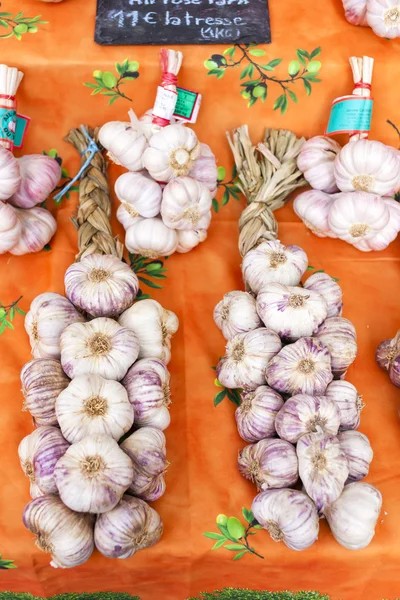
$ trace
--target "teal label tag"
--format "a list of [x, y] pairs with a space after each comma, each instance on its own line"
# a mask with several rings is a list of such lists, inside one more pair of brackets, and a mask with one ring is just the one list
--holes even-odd
[[16, 110], [9, 108], [0, 108], [0, 139], [9, 140], [12, 144], [15, 136], [16, 122]]
[[371, 124], [373, 105], [373, 99], [369, 98], [362, 98], [354, 96], [337, 99], [332, 106], [328, 125], [326, 131], [327, 136], [342, 133], [347, 133], [370, 132]]
[[198, 95], [197, 93], [181, 88], [177, 88], [178, 95], [175, 109], [174, 116], [189, 120], [192, 118], [196, 103]]
[[14, 148], [22, 148], [25, 136], [28, 126], [30, 122], [30, 118], [22, 115], [17, 115], [16, 126], [15, 130], [14, 143]]

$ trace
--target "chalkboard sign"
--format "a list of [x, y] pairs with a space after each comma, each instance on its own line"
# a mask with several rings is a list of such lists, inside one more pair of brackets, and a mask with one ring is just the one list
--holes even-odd
[[267, 43], [271, 42], [268, 0], [98, 0], [97, 8], [95, 41], [101, 45], [110, 45], [167, 44], [171, 45], [184, 44], [223, 44], [246, 43]]

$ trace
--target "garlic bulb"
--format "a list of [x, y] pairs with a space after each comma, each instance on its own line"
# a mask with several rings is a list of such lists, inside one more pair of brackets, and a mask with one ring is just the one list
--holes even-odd
[[113, 162], [123, 166], [130, 171], [139, 171], [143, 169], [143, 154], [148, 145], [146, 138], [132, 123], [116, 121], [111, 121], [102, 126], [98, 133], [98, 137], [101, 144], [108, 151], [108, 155]]
[[57, 185], [61, 177], [61, 168], [57, 160], [42, 154], [24, 155], [18, 159], [22, 181], [18, 189], [9, 200], [10, 203], [21, 208], [31, 208], [38, 204], [44, 202]]
[[319, 518], [314, 504], [306, 494], [300, 491], [288, 489], [271, 489], [257, 495], [252, 504], [251, 509], [257, 521], [270, 535], [275, 542], [283, 541], [290, 549], [299, 551], [307, 549], [318, 539], [319, 527]]
[[370, 464], [373, 458], [373, 451], [367, 436], [358, 431], [344, 431], [337, 436], [342, 449], [346, 455], [349, 471], [349, 481], [357, 481], [362, 479], [368, 475]]
[[30, 309], [25, 318], [25, 328], [29, 336], [33, 358], [54, 358], [59, 359], [61, 354], [60, 345], [61, 334], [67, 326], [73, 323], [83, 322], [84, 318], [67, 299], [60, 295], [52, 292], [49, 292], [38, 295], [31, 303]]
[[23, 522], [25, 527], [37, 536], [36, 544], [42, 551], [50, 553], [52, 556], [51, 567], [70, 568], [81, 565], [89, 559], [94, 549], [94, 539], [93, 535], [94, 519], [92, 515], [75, 513], [65, 506], [57, 496], [48, 495], [36, 499], [30, 502], [26, 507], [23, 514]]
[[324, 396], [313, 396], [302, 394], [298, 394], [288, 399], [279, 412], [276, 418], [275, 425], [277, 433], [281, 438], [293, 443], [297, 443], [303, 434], [321, 431], [327, 435], [337, 435], [340, 424], [340, 412], [334, 401]]
[[390, 376], [394, 384], [397, 386], [396, 379], [392, 377], [392, 373], [394, 364], [397, 360], [400, 353], [400, 329], [393, 339], [384, 340], [378, 347], [376, 353], [376, 359], [380, 367], [389, 372], [389, 376]]
[[343, 546], [351, 550], [358, 550], [364, 548], [369, 545], [375, 534], [375, 529], [382, 506], [382, 494], [373, 486], [363, 482], [356, 482], [346, 485], [343, 492], [339, 498], [325, 509], [324, 513], [335, 539]]
[[368, 0], [367, 5], [367, 14], [366, 16], [368, 25], [371, 27], [375, 34], [381, 37], [393, 39], [400, 37], [400, 8], [397, 0]]
[[112, 319], [99, 317], [88, 323], [74, 323], [66, 328], [61, 335], [61, 363], [66, 374], [72, 379], [80, 375], [89, 374], [96, 374], [108, 379], [120, 380], [124, 377], [127, 371], [137, 358], [139, 353], [139, 342], [133, 331], [122, 327]]
[[18, 450], [19, 459], [24, 473], [30, 480], [31, 494], [32, 498], [38, 497], [47, 494], [57, 494], [57, 488], [54, 477], [54, 471], [57, 461], [64, 455], [70, 445], [64, 438], [61, 432], [58, 428], [49, 426], [40, 427], [24, 438], [19, 445]]
[[206, 240], [207, 236], [207, 229], [199, 229], [195, 230], [177, 230], [177, 235], [178, 245], [175, 252], [182, 253], [186, 253], [190, 251]]
[[195, 161], [191, 169], [188, 174], [191, 177], [204, 184], [209, 190], [212, 196], [216, 193], [218, 173], [217, 168], [216, 159], [211, 149], [207, 144], [201, 143], [200, 145], [201, 151], [200, 155]]
[[225, 356], [221, 358], [217, 366], [217, 376], [222, 385], [230, 389], [241, 388], [252, 390], [265, 383], [265, 370], [269, 362], [280, 350], [282, 346], [281, 342], [277, 334], [265, 328], [260, 328], [249, 332], [240, 334], [234, 337], [227, 343]]
[[69, 384], [69, 380], [63, 371], [61, 364], [58, 360], [50, 358], [32, 360], [24, 365], [20, 375], [22, 387], [22, 393], [24, 397], [24, 409], [28, 410], [34, 418], [37, 425], [58, 425], [55, 409], [55, 405], [57, 397]]
[[240, 333], [245, 333], [263, 326], [261, 320], [257, 312], [256, 305], [256, 301], [252, 295], [246, 292], [240, 291], [231, 291], [224, 295], [223, 299], [217, 305], [214, 310], [214, 320], [216, 324], [221, 330], [224, 337], [228, 340]]
[[23, 209], [15, 208], [16, 214], [21, 226], [21, 232], [16, 244], [8, 251], [14, 255], [20, 255], [38, 252], [43, 249], [45, 245], [49, 242], [55, 233], [57, 228], [56, 221], [49, 211], [42, 208], [36, 207], [29, 209]]
[[297, 159], [298, 168], [303, 172], [305, 178], [315, 190], [320, 190], [327, 193], [334, 193], [338, 191], [334, 175], [334, 162], [341, 149], [340, 145], [331, 138], [323, 136], [317, 136], [310, 139], [305, 142]]
[[0, 255], [10, 250], [17, 242], [21, 234], [22, 226], [13, 207], [0, 201]]
[[269, 363], [266, 369], [266, 378], [269, 385], [279, 392], [294, 395], [299, 393], [312, 395], [323, 395], [328, 385], [332, 381], [331, 364], [331, 358], [326, 345], [316, 338], [303, 338], [292, 344], [285, 346]]
[[133, 409], [129, 401], [127, 392], [121, 384], [115, 381], [105, 379], [99, 375], [80, 375], [72, 380], [69, 385], [58, 397], [56, 403], [56, 412], [59, 425], [64, 436], [70, 443], [75, 443], [90, 435], [107, 435], [118, 441], [131, 427], [134, 420]]
[[89, 436], [70, 446], [66, 453], [59, 460], [54, 471], [55, 479], [61, 500], [69, 508], [78, 512], [103, 513], [112, 510], [118, 503], [133, 480], [133, 466], [131, 460], [120, 448], [115, 440], [105, 435]]
[[296, 453], [294, 446], [285, 440], [277, 439], [265, 439], [245, 447], [239, 452], [238, 461], [239, 472], [246, 478], [256, 484], [258, 490], [263, 490], [271, 488], [283, 488], [296, 484], [298, 477], [298, 463]]
[[354, 25], [361, 26], [368, 26], [367, 17], [367, 0], [342, 0], [345, 11], [345, 16], [348, 22]]
[[341, 239], [355, 245], [361, 241], [366, 241], [373, 237], [378, 233], [389, 223], [390, 213], [383, 199], [378, 196], [363, 192], [355, 192], [353, 193], [343, 193], [332, 205], [328, 217], [330, 229]]
[[356, 332], [354, 326], [349, 320], [342, 317], [332, 317], [325, 320], [316, 333], [316, 337], [322, 341], [328, 349], [331, 356], [331, 366], [332, 372], [336, 378], [343, 377], [352, 363], [353, 363], [357, 355], [358, 348], [356, 338]]
[[149, 141], [149, 148], [146, 149], [143, 156], [143, 165], [149, 172], [152, 178], [160, 182], [167, 182], [174, 178], [188, 175], [193, 166], [196, 159], [200, 156], [201, 148], [196, 135], [194, 131], [179, 124], [175, 124], [164, 127], [157, 133], [152, 136]]
[[158, 358], [146, 358], [136, 362], [129, 370], [122, 382], [126, 389], [128, 394], [129, 400], [133, 407], [134, 411], [134, 421], [137, 426], [151, 426], [163, 430], [169, 426], [170, 422], [170, 416], [168, 408], [171, 402], [170, 381], [170, 375], [168, 370], [164, 363]]
[[95, 317], [118, 317], [121, 313], [132, 305], [139, 288], [139, 284], [137, 276], [129, 266], [113, 255], [90, 254], [79, 261], [69, 266], [65, 274], [65, 288], [68, 299], [77, 307]]
[[241, 438], [249, 442], [254, 442], [274, 436], [276, 431], [275, 426], [275, 422], [276, 416], [283, 406], [284, 402], [281, 396], [271, 388], [265, 385], [257, 387], [254, 391], [241, 392], [241, 405], [235, 410], [235, 415], [238, 431]]
[[340, 426], [341, 430], [349, 430], [358, 429], [360, 422], [360, 414], [364, 404], [362, 400], [362, 397], [354, 386], [350, 382], [342, 380], [337, 380], [329, 384], [326, 391], [326, 397], [335, 402], [340, 412]]
[[162, 191], [160, 186], [157, 182], [141, 173], [136, 173], [128, 172], [120, 176], [115, 183], [115, 193], [127, 212], [134, 218], [138, 216], [149, 218], [157, 216], [160, 211], [162, 195]]
[[199, 224], [203, 218], [207, 216], [211, 208], [211, 203], [212, 199], [210, 191], [205, 185], [190, 177], [177, 177], [169, 182], [165, 187], [163, 193], [161, 207], [161, 214], [164, 224], [173, 229], [194, 230], [202, 227]]
[[308, 266], [308, 260], [307, 256], [303, 250], [297, 246], [284, 246], [278, 241], [265, 241], [255, 248], [246, 253], [243, 259], [242, 267], [243, 277], [245, 282], [256, 295], [264, 285], [271, 282], [275, 282], [293, 286], [298, 285]]
[[135, 333], [139, 341], [140, 348], [139, 353], [139, 358], [145, 358], [147, 357], [158, 358], [168, 365], [171, 358], [171, 341], [172, 335], [176, 333], [179, 327], [179, 322], [177, 316], [171, 311], [164, 309], [157, 301], [150, 299], [145, 299], [135, 304], [124, 312], [120, 317], [119, 322], [123, 327], [130, 329]]
[[21, 184], [21, 178], [20, 169], [18, 161], [10, 151], [3, 147], [0, 147], [0, 201], [8, 200], [18, 189]]
[[134, 222], [128, 229], [126, 233], [125, 244], [129, 252], [151, 258], [156, 258], [160, 256], [169, 256], [175, 252], [178, 244], [178, 238], [175, 230], [171, 229], [165, 225], [161, 219], [157, 218], [139, 219]]
[[373, 251], [381, 251], [388, 247], [391, 242], [396, 239], [400, 229], [400, 203], [390, 198], [382, 198], [388, 209], [389, 209], [390, 219], [387, 225], [377, 233], [371, 239], [365, 240], [361, 239], [361, 241], [353, 245], [358, 249], [366, 252]]
[[260, 290], [257, 297], [257, 311], [265, 326], [276, 333], [282, 338], [296, 340], [302, 337], [310, 336], [318, 330], [318, 326], [326, 319], [328, 310], [325, 300], [319, 293], [299, 287], [285, 286], [278, 283], [268, 283]]
[[[396, 191], [399, 186], [400, 176], [400, 162], [391, 147], [379, 142], [366, 139], [361, 139], [352, 142], [343, 147], [335, 162], [335, 177], [338, 186], [342, 192], [351, 192], [356, 191], [367, 192], [381, 196], [390, 195]], [[399, 11], [399, 24], [400, 22], [400, 9]]]
[[136, 431], [123, 442], [120, 447], [125, 451], [130, 458], [133, 464], [134, 472], [133, 481], [127, 492], [148, 502], [155, 501], [161, 497], [165, 491], [165, 484], [164, 475], [167, 467], [166, 454], [166, 442], [165, 437], [161, 430], [151, 427], [143, 427]]
[[328, 217], [331, 206], [340, 194], [329, 195], [324, 192], [316, 190], [309, 190], [298, 195], [294, 200], [293, 207], [296, 214], [312, 232], [319, 237], [338, 237], [334, 233], [330, 231]]
[[314, 501], [318, 510], [320, 511], [333, 502], [339, 497], [342, 492], [349, 473], [346, 456], [340, 445], [339, 440], [335, 437], [329, 437], [319, 433], [309, 433], [301, 437], [298, 442], [296, 447], [298, 459], [300, 477], [307, 493]]
[[128, 558], [132, 556], [138, 551], [156, 544], [161, 537], [163, 530], [163, 525], [160, 517], [156, 511], [150, 507], [142, 500], [124, 494], [120, 503], [112, 510], [97, 517], [94, 534], [96, 548], [105, 556], [111, 558]]
[[324, 299], [328, 308], [327, 318], [332, 317], [341, 316], [343, 306], [342, 295], [342, 291], [339, 285], [327, 273], [321, 272], [316, 272], [307, 279], [304, 284], [304, 288], [307, 290], [311, 290], [320, 294]]
[[123, 226], [126, 231], [133, 225], [138, 222], [144, 220], [144, 218], [136, 215], [136, 211], [132, 210], [131, 206], [126, 203], [122, 203], [118, 208], [116, 214], [117, 219]]

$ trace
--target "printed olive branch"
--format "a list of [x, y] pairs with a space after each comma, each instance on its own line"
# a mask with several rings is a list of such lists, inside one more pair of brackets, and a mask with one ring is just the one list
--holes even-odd
[[[221, 205], [224, 206], [228, 203], [231, 197], [238, 201], [241, 199], [239, 195], [241, 192], [237, 184], [238, 179], [237, 176], [236, 166], [233, 167], [232, 171], [232, 175], [231, 180], [225, 181], [226, 173], [226, 169], [222, 166], [218, 166], [217, 186], [217, 190], [224, 190], [221, 202]], [[212, 203], [213, 208], [216, 213], [218, 213], [220, 207], [217, 198], [213, 198]]]
[[13, 330], [15, 329], [12, 323], [14, 319], [16, 311], [19, 315], [25, 316], [26, 314], [18, 305], [22, 298], [21, 295], [17, 300], [12, 303], [8, 305], [3, 305], [0, 301], [0, 336], [4, 332], [6, 328]]
[[[215, 407], [219, 405], [226, 397], [236, 406], [239, 406], [241, 403], [241, 399], [240, 394], [243, 390], [240, 388], [234, 389], [230, 389], [225, 387], [221, 384], [217, 378], [214, 381], [215, 386], [220, 390], [215, 394], [213, 402]], [[216, 370], [215, 365], [211, 369]]]
[[0, 27], [7, 28], [11, 28], [10, 32], [4, 35], [0, 35], [0, 39], [15, 37], [20, 41], [22, 39], [22, 35], [26, 33], [36, 33], [38, 30], [38, 25], [47, 24], [48, 22], [40, 19], [41, 15], [34, 17], [23, 17], [24, 12], [20, 12], [14, 16], [12, 13], [6, 12], [0, 12]]
[[[164, 262], [159, 259], [155, 260], [146, 258], [146, 257], [129, 253], [130, 266], [138, 277], [139, 281], [150, 288], [157, 289], [162, 289], [162, 285], [157, 284], [151, 279], [156, 279], [161, 280], [166, 279], [166, 274], [167, 268], [164, 267]], [[151, 297], [150, 294], [146, 294], [140, 289], [137, 296], [137, 300], [147, 299]], [[140, 274], [145, 274], [145, 277]]]
[[109, 71], [103, 72], [100, 70], [95, 70], [93, 73], [93, 77], [96, 83], [88, 82], [84, 82], [84, 85], [93, 89], [91, 95], [95, 95], [100, 94], [109, 97], [109, 105], [112, 105], [118, 98], [122, 98], [132, 102], [132, 99], [125, 94], [119, 87], [129, 81], [133, 81], [139, 77], [139, 63], [136, 61], [130, 61], [126, 59], [121, 63], [115, 63], [116, 75]]
[[215, 541], [212, 551], [220, 548], [224, 548], [230, 551], [237, 552], [232, 560], [238, 560], [246, 554], [250, 553], [264, 560], [264, 556], [257, 552], [254, 547], [250, 545], [248, 537], [256, 534], [256, 530], [262, 529], [261, 525], [255, 519], [252, 511], [242, 507], [242, 513], [247, 525], [245, 526], [237, 517], [228, 517], [223, 514], [218, 515], [216, 519], [216, 523], [220, 533], [214, 532], [207, 532], [203, 533], [204, 536]]
[[9, 560], [5, 559], [2, 558], [2, 555], [0, 555], [0, 570], [14, 569], [17, 568], [17, 565], [15, 565], [13, 560]]

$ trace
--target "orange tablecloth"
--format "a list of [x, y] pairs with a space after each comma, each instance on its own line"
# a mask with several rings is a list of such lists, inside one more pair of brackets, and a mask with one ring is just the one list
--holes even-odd
[[[167, 261], [168, 275], [163, 291], [154, 291], [152, 296], [179, 315], [181, 327], [173, 342], [171, 426], [167, 432], [169, 466], [166, 495], [156, 504], [166, 526], [161, 543], [127, 561], [107, 560], [96, 553], [84, 566], [68, 571], [51, 569], [48, 558], [35, 547], [31, 534], [22, 526], [21, 513], [28, 500], [28, 483], [20, 469], [17, 454], [18, 442], [33, 429], [29, 415], [21, 411], [19, 370], [31, 355], [21, 316], [16, 316], [14, 332], [8, 329], [0, 336], [1, 376], [0, 439], [0, 554], [15, 561], [19, 569], [1, 572], [0, 590], [25, 591], [45, 596], [66, 591], [124, 591], [139, 595], [142, 600], [180, 600], [203, 591], [230, 586], [275, 590], [315, 589], [330, 594], [334, 600], [379, 600], [400, 595], [400, 481], [400, 453], [399, 392], [375, 364], [374, 351], [379, 341], [393, 335], [399, 326], [400, 239], [382, 253], [363, 254], [343, 242], [316, 238], [310, 234], [289, 207], [278, 212], [281, 241], [303, 246], [313, 266], [339, 278], [344, 292], [344, 315], [353, 321], [358, 331], [359, 354], [347, 377], [360, 390], [367, 405], [362, 415], [361, 429], [370, 439], [376, 453], [368, 479], [382, 490], [384, 507], [373, 543], [363, 551], [351, 552], [338, 545], [323, 522], [318, 542], [310, 550], [297, 554], [260, 531], [254, 539], [265, 561], [249, 555], [235, 563], [227, 550], [210, 551], [211, 542], [201, 532], [214, 530], [217, 513], [239, 516], [242, 506], [250, 507], [256, 489], [239, 475], [236, 465], [237, 450], [244, 445], [236, 433], [233, 405], [226, 401], [214, 409], [214, 375], [212, 370], [223, 350], [224, 340], [212, 321], [212, 309], [225, 292], [242, 287], [237, 246], [237, 222], [243, 204], [232, 199], [214, 217], [207, 242], [188, 255], [174, 255]], [[203, 61], [226, 47], [182, 47], [184, 62], [179, 83], [204, 94], [203, 106], [195, 129], [202, 141], [209, 143], [229, 173], [232, 163], [224, 131], [247, 122], [255, 140], [261, 137], [264, 126], [290, 128], [300, 135], [310, 136], [323, 132], [332, 98], [350, 92], [353, 86], [347, 57], [366, 54], [375, 57], [374, 94], [376, 101], [372, 137], [397, 146], [399, 140], [386, 119], [400, 123], [398, 79], [399, 71], [399, 43], [376, 38], [369, 29], [353, 28], [344, 19], [340, 0], [270, 0], [273, 43], [265, 47], [267, 60], [282, 57], [283, 76], [298, 47], [310, 51], [321, 44], [321, 83], [314, 84], [310, 98], [300, 87], [298, 104], [292, 103], [285, 116], [271, 109], [278, 90], [271, 84], [268, 100], [248, 108], [240, 93], [239, 71], [231, 68], [220, 81], [208, 75]], [[18, 93], [19, 111], [33, 117], [24, 152], [39, 152], [56, 147], [70, 173], [77, 171], [79, 160], [74, 149], [61, 140], [70, 128], [86, 122], [94, 126], [113, 119], [124, 120], [131, 103], [121, 99], [110, 107], [103, 95], [92, 96], [82, 82], [91, 81], [94, 69], [114, 71], [114, 63], [128, 58], [140, 62], [140, 78], [125, 86], [133, 98], [133, 109], [139, 114], [151, 106], [159, 78], [158, 47], [100, 47], [93, 42], [96, 0], [67, 0], [60, 4], [43, 4], [34, 0], [3, 0], [1, 10], [38, 15], [49, 22], [33, 34], [25, 34], [22, 39], [0, 39], [0, 60], [23, 70], [26, 75]], [[50, 252], [18, 257], [0, 256], [0, 300], [6, 306], [22, 295], [20, 306], [26, 310], [34, 297], [45, 290], [63, 293], [63, 273], [73, 260], [78, 241], [70, 219], [78, 203], [76, 193], [58, 207], [48, 203], [59, 224]], [[116, 222], [115, 232], [124, 233]], [[118, 169], [111, 167], [113, 179]]]

